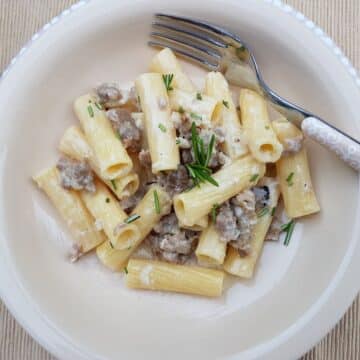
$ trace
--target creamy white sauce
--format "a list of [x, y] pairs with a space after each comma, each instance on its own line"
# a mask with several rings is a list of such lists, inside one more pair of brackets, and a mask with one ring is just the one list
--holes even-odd
[[150, 276], [153, 269], [153, 266], [151, 265], [146, 265], [142, 270], [140, 273], [140, 279], [143, 285], [150, 286], [151, 284], [151, 280]]

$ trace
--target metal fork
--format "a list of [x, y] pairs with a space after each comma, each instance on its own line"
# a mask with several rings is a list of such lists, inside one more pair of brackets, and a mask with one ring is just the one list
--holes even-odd
[[335, 153], [355, 170], [360, 171], [360, 142], [314, 114], [288, 101], [277, 94], [265, 83], [253, 54], [250, 49], [238, 36], [223, 28], [207, 22], [179, 16], [157, 13], [153, 23], [152, 40], [148, 42], [149, 45], [159, 47], [168, 47], [176, 53], [197, 63], [211, 71], [222, 71], [230, 83], [244, 86], [243, 79], [234, 77], [238, 70], [250, 68], [255, 80], [246, 85], [258, 91], [280, 112], [289, 120], [302, 129], [305, 135], [311, 138]]

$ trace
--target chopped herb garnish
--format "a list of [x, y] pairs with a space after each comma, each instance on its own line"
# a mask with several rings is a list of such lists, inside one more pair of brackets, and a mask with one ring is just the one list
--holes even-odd
[[293, 173], [292, 171], [286, 179], [287, 184], [288, 182], [288, 186], [292, 186], [293, 184], [294, 171]]
[[90, 117], [94, 117], [94, 113], [93, 109], [91, 105], [90, 104], [87, 108], [88, 112]]
[[128, 274], [128, 270], [127, 267], [124, 267], [124, 270], [125, 274]]
[[229, 102], [224, 100], [222, 102], [225, 107], [228, 108], [229, 108]]
[[293, 232], [294, 230], [295, 224], [294, 220], [292, 220], [287, 223], [282, 225], [281, 227], [281, 231], [285, 232], [286, 234], [284, 242], [285, 247], [286, 246], [288, 246]]
[[176, 139], [176, 143], [178, 146], [181, 142], [180, 139]]
[[202, 97], [201, 93], [197, 92], [196, 97], [197, 100], [202, 100]]
[[181, 106], [180, 106], [178, 110], [178, 111], [180, 114], [184, 114], [185, 112], [184, 108]]
[[158, 126], [161, 131], [165, 133], [167, 130], [165, 126], [164, 126], [161, 122]]
[[260, 218], [264, 216], [270, 212], [268, 211], [270, 211], [268, 207], [265, 207], [263, 208], [257, 212], [257, 213], [258, 218]]
[[128, 217], [128, 218], [124, 220], [124, 223], [129, 224], [135, 221], [141, 217], [141, 216], [137, 214], [134, 214]]
[[273, 207], [272, 209], [271, 216], [274, 216], [275, 215], [276, 207]]
[[251, 176], [253, 177], [250, 178], [250, 182], [253, 182], [257, 180], [259, 176], [259, 174], [255, 174]]
[[95, 102], [95, 106], [100, 110], [103, 110], [103, 107], [101, 106], [102, 105], [97, 102]]
[[109, 203], [110, 202], [110, 198], [107, 197], [105, 201], [107, 202], [105, 203]]
[[121, 139], [122, 141], [121, 136], [118, 131], [115, 131], [115, 134], [117, 138], [121, 141]]
[[217, 215], [217, 209], [219, 208], [219, 204], [215, 203], [212, 207], [211, 211], [211, 215], [212, 223], [215, 224]]
[[196, 126], [193, 121], [191, 131], [191, 137], [192, 147], [194, 155], [194, 162], [190, 164], [185, 165], [191, 178], [193, 179], [195, 185], [200, 186], [200, 183], [205, 182], [209, 182], [215, 186], [219, 186], [216, 180], [211, 176], [212, 170], [208, 166], [211, 158], [215, 143], [215, 135], [211, 135], [210, 141], [207, 147], [205, 145], [203, 140], [197, 133]]
[[196, 113], [191, 112], [190, 115], [191, 118], [198, 120], [202, 120], [202, 119], [201, 115], [196, 114]]
[[139, 94], [137, 97], [137, 100], [140, 106], [141, 100]]
[[117, 186], [115, 180], [111, 180], [111, 182], [112, 186], [115, 191], [117, 190]]
[[161, 211], [160, 204], [157, 191], [155, 189], [153, 193], [154, 199], [154, 206], [157, 214], [160, 214]]
[[167, 91], [169, 91], [173, 90], [173, 86], [172, 88], [171, 83], [174, 77], [174, 74], [164, 74], [163, 76], [162, 74], [163, 81], [165, 85]]
[[240, 47], [236, 48], [236, 55], [241, 58], [244, 56], [244, 51], [246, 50], [245, 46], [241, 45]]
[[267, 130], [271, 129], [270, 128], [270, 126], [266, 125], [265, 128]]
[[115, 248], [114, 247], [111, 241], [109, 241], [109, 243], [111, 247], [111, 248]]

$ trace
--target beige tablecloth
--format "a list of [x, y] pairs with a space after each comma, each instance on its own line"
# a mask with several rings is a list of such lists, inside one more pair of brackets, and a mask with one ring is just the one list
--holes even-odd
[[[5, 67], [22, 46], [36, 30], [61, 11], [78, 0], [0, 0], [0, 72]], [[358, 70], [360, 70], [360, 0], [286, 0], [285, 2], [297, 8], [319, 25], [339, 44]], [[337, 325], [317, 346], [304, 356], [302, 360], [360, 360], [360, 298], [358, 297], [341, 321]], [[55, 359], [40, 346], [20, 327], [0, 301], [0, 360], [44, 360]]]

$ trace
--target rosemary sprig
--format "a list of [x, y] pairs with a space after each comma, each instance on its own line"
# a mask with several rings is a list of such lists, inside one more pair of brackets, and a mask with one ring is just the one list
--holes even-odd
[[163, 74], [162, 77], [164, 83], [167, 91], [169, 91], [173, 90], [173, 87], [171, 85], [172, 82], [174, 77], [174, 74]]
[[209, 182], [215, 186], [219, 186], [216, 180], [211, 176], [212, 172], [208, 167], [211, 158], [215, 143], [215, 135], [212, 135], [209, 143], [207, 147], [205, 145], [203, 139], [199, 136], [197, 132], [195, 123], [193, 121], [191, 131], [191, 137], [192, 147], [194, 155], [194, 162], [190, 164], [185, 165], [191, 178], [194, 180], [195, 185], [199, 186], [203, 182]]
[[293, 184], [294, 171], [293, 173], [292, 171], [286, 179], [286, 183], [287, 181], [288, 186], [292, 186]]
[[197, 92], [196, 97], [197, 100], [202, 100], [202, 96], [200, 92]]
[[257, 212], [257, 217], [260, 218], [264, 216], [269, 213], [270, 210], [269, 207], [265, 207], [263, 208]]
[[281, 227], [281, 231], [285, 232], [286, 234], [284, 242], [284, 245], [287, 246], [289, 245], [291, 237], [293, 233], [295, 225], [295, 221], [293, 220], [292, 220], [287, 223], [282, 225]]
[[229, 108], [229, 102], [224, 100], [222, 102], [225, 107], [228, 108]]
[[161, 131], [165, 133], [167, 130], [167, 128], [165, 127], [166, 126], [161, 123], [160, 122], [158, 126]]
[[87, 108], [88, 112], [90, 117], [94, 117], [94, 113], [93, 109], [91, 105], [88, 105]]
[[160, 204], [157, 191], [155, 189], [153, 193], [154, 199], [154, 206], [157, 214], [160, 214], [161, 211]]
[[215, 203], [212, 207], [211, 211], [211, 215], [212, 223], [215, 224], [217, 215], [217, 211], [219, 207], [219, 204]]
[[259, 176], [259, 174], [255, 174], [251, 176], [250, 181], [251, 182], [253, 182], [257, 180]]
[[124, 220], [124, 223], [129, 224], [135, 221], [141, 217], [141, 216], [137, 214], [134, 214], [130, 216]]
[[112, 180], [111, 181], [112, 186], [116, 192], [117, 189], [117, 186], [115, 180], [114, 179]]
[[190, 115], [191, 118], [198, 120], [202, 120], [202, 116], [197, 114], [193, 112], [191, 112]]
[[124, 267], [124, 271], [126, 275], [128, 274], [128, 270], [127, 267]]

